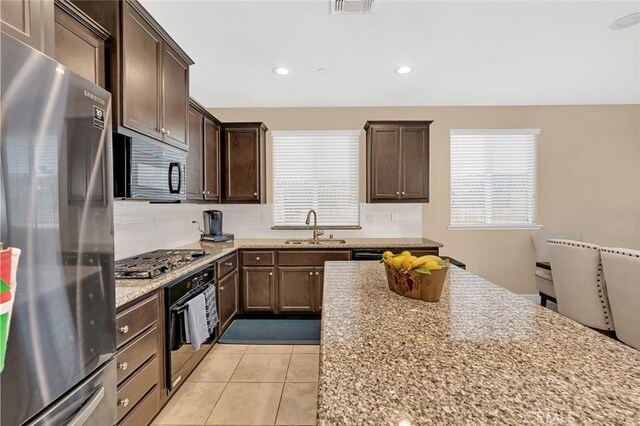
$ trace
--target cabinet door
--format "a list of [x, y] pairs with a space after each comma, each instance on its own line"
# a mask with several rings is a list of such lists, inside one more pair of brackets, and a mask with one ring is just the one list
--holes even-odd
[[368, 175], [369, 183], [369, 201], [385, 201], [398, 199], [400, 194], [399, 175], [400, 148], [399, 141], [400, 133], [398, 128], [394, 126], [370, 127], [368, 140], [369, 144], [369, 159], [368, 163], [369, 171]]
[[224, 201], [229, 202], [239, 201], [244, 202], [259, 202], [259, 178], [260, 174], [259, 139], [259, 133], [258, 129], [229, 128], [225, 130], [225, 178]]
[[219, 334], [223, 333], [231, 323], [238, 312], [238, 273], [236, 269], [218, 282], [218, 303], [219, 327]]
[[220, 187], [219, 183], [220, 177], [220, 157], [219, 153], [220, 141], [220, 129], [215, 123], [206, 118], [204, 120], [204, 199], [215, 201], [219, 201], [220, 195]]
[[275, 279], [273, 267], [243, 267], [242, 288], [242, 306], [244, 312], [250, 312], [254, 311], [265, 312], [275, 312]]
[[193, 199], [202, 200], [204, 191], [203, 186], [202, 172], [203, 166], [203, 116], [197, 111], [189, 108], [188, 119], [188, 134], [189, 150], [187, 156], [186, 185], [186, 194], [188, 199]]
[[0, 27], [2, 31], [29, 45], [34, 48], [52, 56], [54, 48], [53, 28], [54, 26], [54, 0], [2, 0], [0, 3]]
[[123, 52], [122, 75], [123, 82], [122, 93], [122, 115], [123, 125], [149, 135], [158, 139], [162, 139], [161, 126], [161, 68], [162, 42], [158, 34], [146, 23], [142, 17], [123, 1], [124, 12], [122, 48]]
[[280, 312], [313, 312], [314, 286], [315, 281], [314, 267], [278, 267], [278, 283], [279, 287], [278, 306]]
[[400, 163], [401, 183], [400, 187], [401, 191], [400, 198], [407, 200], [428, 202], [429, 198], [429, 129], [422, 127], [418, 128], [404, 127], [400, 129], [400, 143], [401, 159]]
[[324, 272], [324, 268], [316, 267], [314, 271], [315, 282], [314, 305], [314, 312], [320, 312], [322, 307], [323, 293]]
[[188, 64], [181, 60], [176, 52], [167, 45], [163, 43], [162, 58], [162, 97], [163, 125], [164, 141], [165, 141], [183, 148], [187, 148], [187, 122], [188, 100]]
[[104, 41], [97, 36], [80, 22], [71, 16], [63, 9], [56, 4], [55, 13], [55, 59], [78, 74], [97, 85], [105, 88], [105, 58]]

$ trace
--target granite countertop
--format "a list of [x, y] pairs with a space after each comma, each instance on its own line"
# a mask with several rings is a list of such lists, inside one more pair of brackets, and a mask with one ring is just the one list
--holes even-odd
[[440, 303], [431, 303], [404, 298], [388, 290], [383, 265], [375, 262], [326, 262], [325, 267], [324, 294], [322, 321], [318, 423], [322, 425], [370, 424], [376, 425], [481, 424], [636, 424], [640, 416], [640, 352], [456, 267], [450, 267]]
[[116, 307], [122, 306], [167, 284], [239, 249], [295, 249], [299, 250], [337, 248], [351, 249], [356, 248], [406, 248], [419, 247], [438, 248], [443, 246], [442, 244], [428, 239], [420, 238], [363, 238], [347, 239], [345, 245], [323, 238], [323, 243], [318, 245], [302, 244], [298, 245], [290, 244], [285, 244], [286, 239], [240, 239], [227, 243], [196, 242], [180, 247], [182, 249], [204, 249], [207, 254], [203, 257], [178, 270], [172, 271], [154, 279], [119, 279], [115, 280], [116, 292]]

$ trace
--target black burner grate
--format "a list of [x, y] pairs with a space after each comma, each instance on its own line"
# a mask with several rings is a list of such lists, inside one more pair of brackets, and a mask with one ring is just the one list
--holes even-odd
[[161, 249], [117, 261], [115, 267], [115, 277], [118, 279], [148, 279], [157, 277], [171, 270], [177, 269], [205, 255], [204, 250], [193, 250], [183, 249], [177, 250]]

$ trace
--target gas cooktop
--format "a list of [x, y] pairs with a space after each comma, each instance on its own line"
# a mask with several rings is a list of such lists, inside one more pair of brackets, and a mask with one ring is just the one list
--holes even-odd
[[205, 250], [193, 250], [183, 249], [177, 250], [161, 249], [117, 261], [115, 264], [115, 277], [118, 279], [148, 279], [155, 278], [169, 271], [178, 269], [199, 258], [205, 255]]

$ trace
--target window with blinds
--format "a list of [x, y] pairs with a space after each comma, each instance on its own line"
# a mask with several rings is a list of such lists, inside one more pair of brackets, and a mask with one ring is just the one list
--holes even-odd
[[307, 213], [311, 209], [316, 210], [319, 225], [332, 226], [359, 225], [359, 141], [360, 131], [272, 131], [273, 145], [274, 224], [275, 226], [295, 226], [304, 225]]
[[511, 130], [502, 129], [498, 130], [450, 130], [451, 214], [451, 228], [502, 228], [535, 227], [536, 140], [540, 129], [517, 129]]

